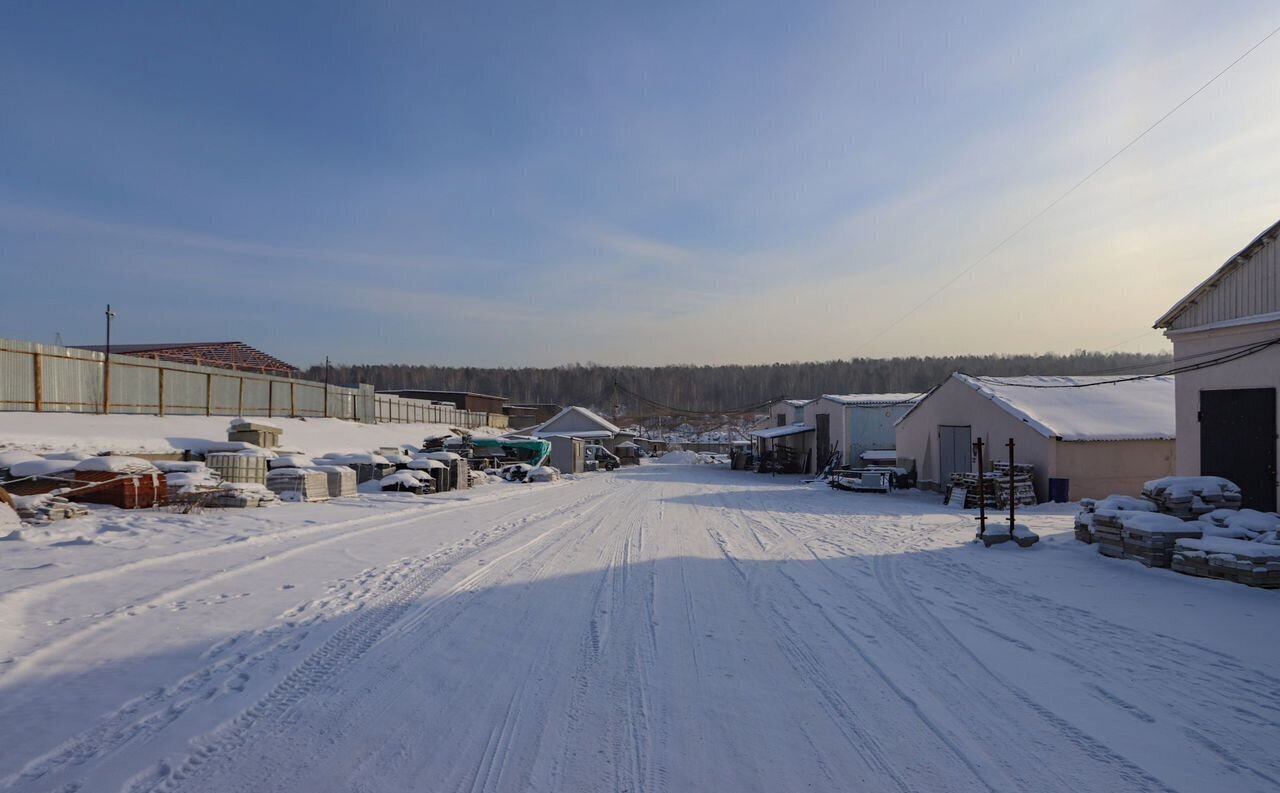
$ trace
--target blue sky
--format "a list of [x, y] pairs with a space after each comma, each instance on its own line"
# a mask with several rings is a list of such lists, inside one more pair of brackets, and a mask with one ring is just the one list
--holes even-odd
[[1280, 35], [1273, 39], [1031, 229], [882, 337], [884, 329], [1280, 23], [1272, 3], [1217, 3], [514, 3], [510, 4], [10, 3], [0, 34], [0, 267], [9, 281], [0, 336], [38, 341], [99, 342], [104, 303], [114, 303], [120, 342], [238, 338], [302, 365], [320, 360], [470, 364], [750, 362], [876, 355], [1163, 347], [1149, 325], [1169, 305], [1280, 214]]

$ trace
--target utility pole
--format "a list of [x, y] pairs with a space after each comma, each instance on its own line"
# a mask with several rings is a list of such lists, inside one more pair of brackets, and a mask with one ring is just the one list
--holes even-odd
[[104, 360], [103, 393], [103, 414], [110, 414], [110, 389], [111, 355], [111, 337], [112, 321], [115, 316], [109, 303], [105, 311], [106, 323], [106, 340]]
[[1008, 464], [1008, 487], [1009, 509], [1009, 526], [1010, 536], [1015, 536], [1014, 530], [1016, 525], [1015, 518], [1015, 458], [1014, 454], [1015, 448], [1015, 441], [1011, 437], [1006, 445], [1009, 451]]
[[324, 390], [324, 402], [323, 417], [329, 417], [329, 396], [330, 374], [330, 361], [329, 356], [326, 356], [325, 361]]

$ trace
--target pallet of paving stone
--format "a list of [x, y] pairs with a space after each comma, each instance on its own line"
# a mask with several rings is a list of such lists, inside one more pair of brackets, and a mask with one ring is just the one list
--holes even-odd
[[1176, 516], [1185, 520], [1192, 520], [1218, 509], [1239, 509], [1242, 504], [1241, 490], [1236, 484], [1222, 477], [1206, 476], [1172, 476], [1149, 481], [1144, 484], [1142, 495], [1156, 503], [1160, 512]]
[[1104, 511], [1093, 514], [1093, 535], [1100, 554], [1115, 558], [1124, 558], [1123, 527], [1119, 514], [1112, 511]]
[[1116, 515], [1124, 528], [1122, 533], [1125, 557], [1137, 560], [1150, 567], [1169, 567], [1178, 539], [1199, 539], [1202, 534], [1202, 525], [1198, 521], [1185, 522], [1175, 516], [1142, 512], [1131, 512]]
[[1216, 537], [1179, 541], [1173, 555], [1171, 566], [1174, 570], [1192, 575], [1230, 581], [1260, 588], [1280, 588], [1280, 547], [1250, 541]]

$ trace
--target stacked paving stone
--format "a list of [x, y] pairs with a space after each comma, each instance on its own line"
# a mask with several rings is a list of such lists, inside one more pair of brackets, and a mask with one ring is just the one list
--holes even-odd
[[87, 515], [89, 510], [60, 496], [46, 494], [38, 495], [14, 497], [14, 505], [18, 516], [25, 522], [40, 525], [54, 521], [80, 517]]
[[1127, 512], [1119, 514], [1123, 528], [1122, 537], [1124, 558], [1137, 560], [1149, 567], [1170, 567], [1176, 542], [1181, 539], [1199, 539], [1202, 535], [1202, 524], [1197, 521], [1184, 521], [1175, 516], [1148, 512]]
[[1202, 476], [1178, 477], [1174, 476], [1145, 482], [1142, 495], [1156, 503], [1161, 513], [1172, 515], [1187, 520], [1194, 520], [1217, 509], [1239, 510], [1242, 503], [1242, 495], [1239, 487], [1229, 480], [1220, 477]]
[[1255, 587], [1280, 588], [1280, 545], [1272, 532], [1271, 542], [1242, 540], [1222, 537], [1211, 537], [1178, 540], [1172, 556], [1171, 567], [1176, 571], [1196, 576], [1226, 580]]
[[1075, 538], [1089, 545], [1094, 542], [1094, 515], [1099, 512], [1133, 511], [1138, 512], [1156, 512], [1157, 508], [1155, 503], [1147, 499], [1121, 495], [1112, 495], [1102, 499], [1084, 499], [1080, 500], [1081, 510], [1075, 518]]

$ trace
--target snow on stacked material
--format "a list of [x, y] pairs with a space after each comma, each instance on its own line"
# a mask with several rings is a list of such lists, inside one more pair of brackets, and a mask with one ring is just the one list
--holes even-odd
[[499, 475], [504, 479], [508, 481], [523, 481], [533, 467], [525, 463], [515, 463], [502, 467], [499, 471]]
[[[1117, 513], [1124, 511], [1135, 511], [1154, 512], [1158, 509], [1155, 503], [1147, 499], [1121, 495], [1112, 495], [1102, 499], [1084, 499], [1080, 500], [1081, 510], [1076, 516], [1074, 529], [1076, 539], [1087, 544], [1094, 543], [1096, 514], [1101, 513], [1108, 518], [1118, 519]], [[1117, 522], [1114, 528], [1121, 528]]]
[[977, 377], [958, 373], [952, 376], [1047, 437], [1073, 441], [1167, 440], [1174, 438], [1173, 377], [1156, 377], [1115, 383], [1106, 377]]
[[558, 481], [561, 477], [559, 469], [551, 466], [539, 466], [529, 470], [526, 475], [525, 481], [530, 482], [549, 482]]
[[336, 454], [326, 459], [332, 460], [335, 464], [348, 465], [376, 465], [383, 466], [390, 465], [389, 461], [381, 455], [367, 452], [358, 452], [354, 453]]
[[408, 464], [408, 469], [419, 470], [427, 470], [449, 468], [446, 464], [440, 460], [430, 458], [420, 457], [411, 460]]
[[51, 493], [26, 496], [14, 496], [13, 501], [18, 514], [23, 520], [33, 524], [42, 525], [53, 521], [85, 516], [89, 511], [79, 504], [75, 504], [60, 496]]
[[923, 395], [919, 393], [882, 393], [878, 394], [824, 394], [823, 398], [845, 405], [868, 407], [883, 407], [916, 403], [922, 399]]
[[1142, 486], [1142, 495], [1154, 501], [1161, 511], [1170, 515], [1176, 515], [1184, 520], [1191, 520], [1219, 509], [1239, 509], [1241, 499], [1240, 488], [1233, 481], [1217, 476], [1168, 476], [1158, 479], [1153, 479]]
[[1191, 575], [1227, 580], [1252, 586], [1271, 588], [1280, 587], [1280, 545], [1219, 537], [1205, 537], [1200, 539], [1189, 539], [1179, 540], [1174, 551], [1171, 565], [1175, 570]]
[[30, 452], [18, 449], [0, 451], [0, 468], [8, 468], [15, 464], [39, 459], [43, 459], [37, 455]]
[[672, 464], [685, 465], [696, 464], [700, 462], [697, 452], [687, 451], [667, 452], [651, 461], [656, 464]]
[[409, 463], [413, 459], [410, 455], [398, 453], [382, 453], [381, 456], [393, 465], [401, 465]]
[[311, 458], [304, 455], [295, 454], [291, 455], [278, 456], [270, 460], [268, 464], [269, 468], [284, 468], [288, 467], [299, 468], [309, 468], [314, 466], [314, 462]]
[[458, 453], [447, 451], [434, 451], [432, 452], [424, 452], [416, 454], [414, 458], [422, 459], [437, 460], [447, 462], [455, 460], [462, 459]]
[[1182, 539], [1198, 539], [1202, 534], [1201, 524], [1196, 521], [1184, 521], [1174, 515], [1131, 511], [1118, 513], [1123, 529], [1122, 534], [1124, 558], [1135, 559], [1150, 567], [1170, 567], [1176, 542]]
[[1029, 547], [1038, 542], [1041, 537], [1024, 524], [1019, 523], [1014, 525], [1011, 533], [1014, 541], [1021, 547]]
[[228, 425], [230, 429], [236, 429], [242, 427], [262, 427], [284, 431], [283, 428], [279, 423], [258, 417], [236, 417], [231, 420]]
[[158, 473], [158, 469], [149, 461], [139, 458], [127, 456], [104, 456], [88, 458], [77, 463], [73, 468], [77, 473], [92, 472], [105, 472], [123, 475], [128, 474], [141, 474]]
[[384, 477], [376, 483], [382, 491], [399, 492], [411, 492], [421, 494], [425, 492], [425, 483], [408, 471], [400, 471]]
[[9, 469], [9, 475], [12, 479], [36, 476], [45, 476], [68, 472], [75, 468], [77, 461], [67, 460], [35, 459], [12, 465]]

